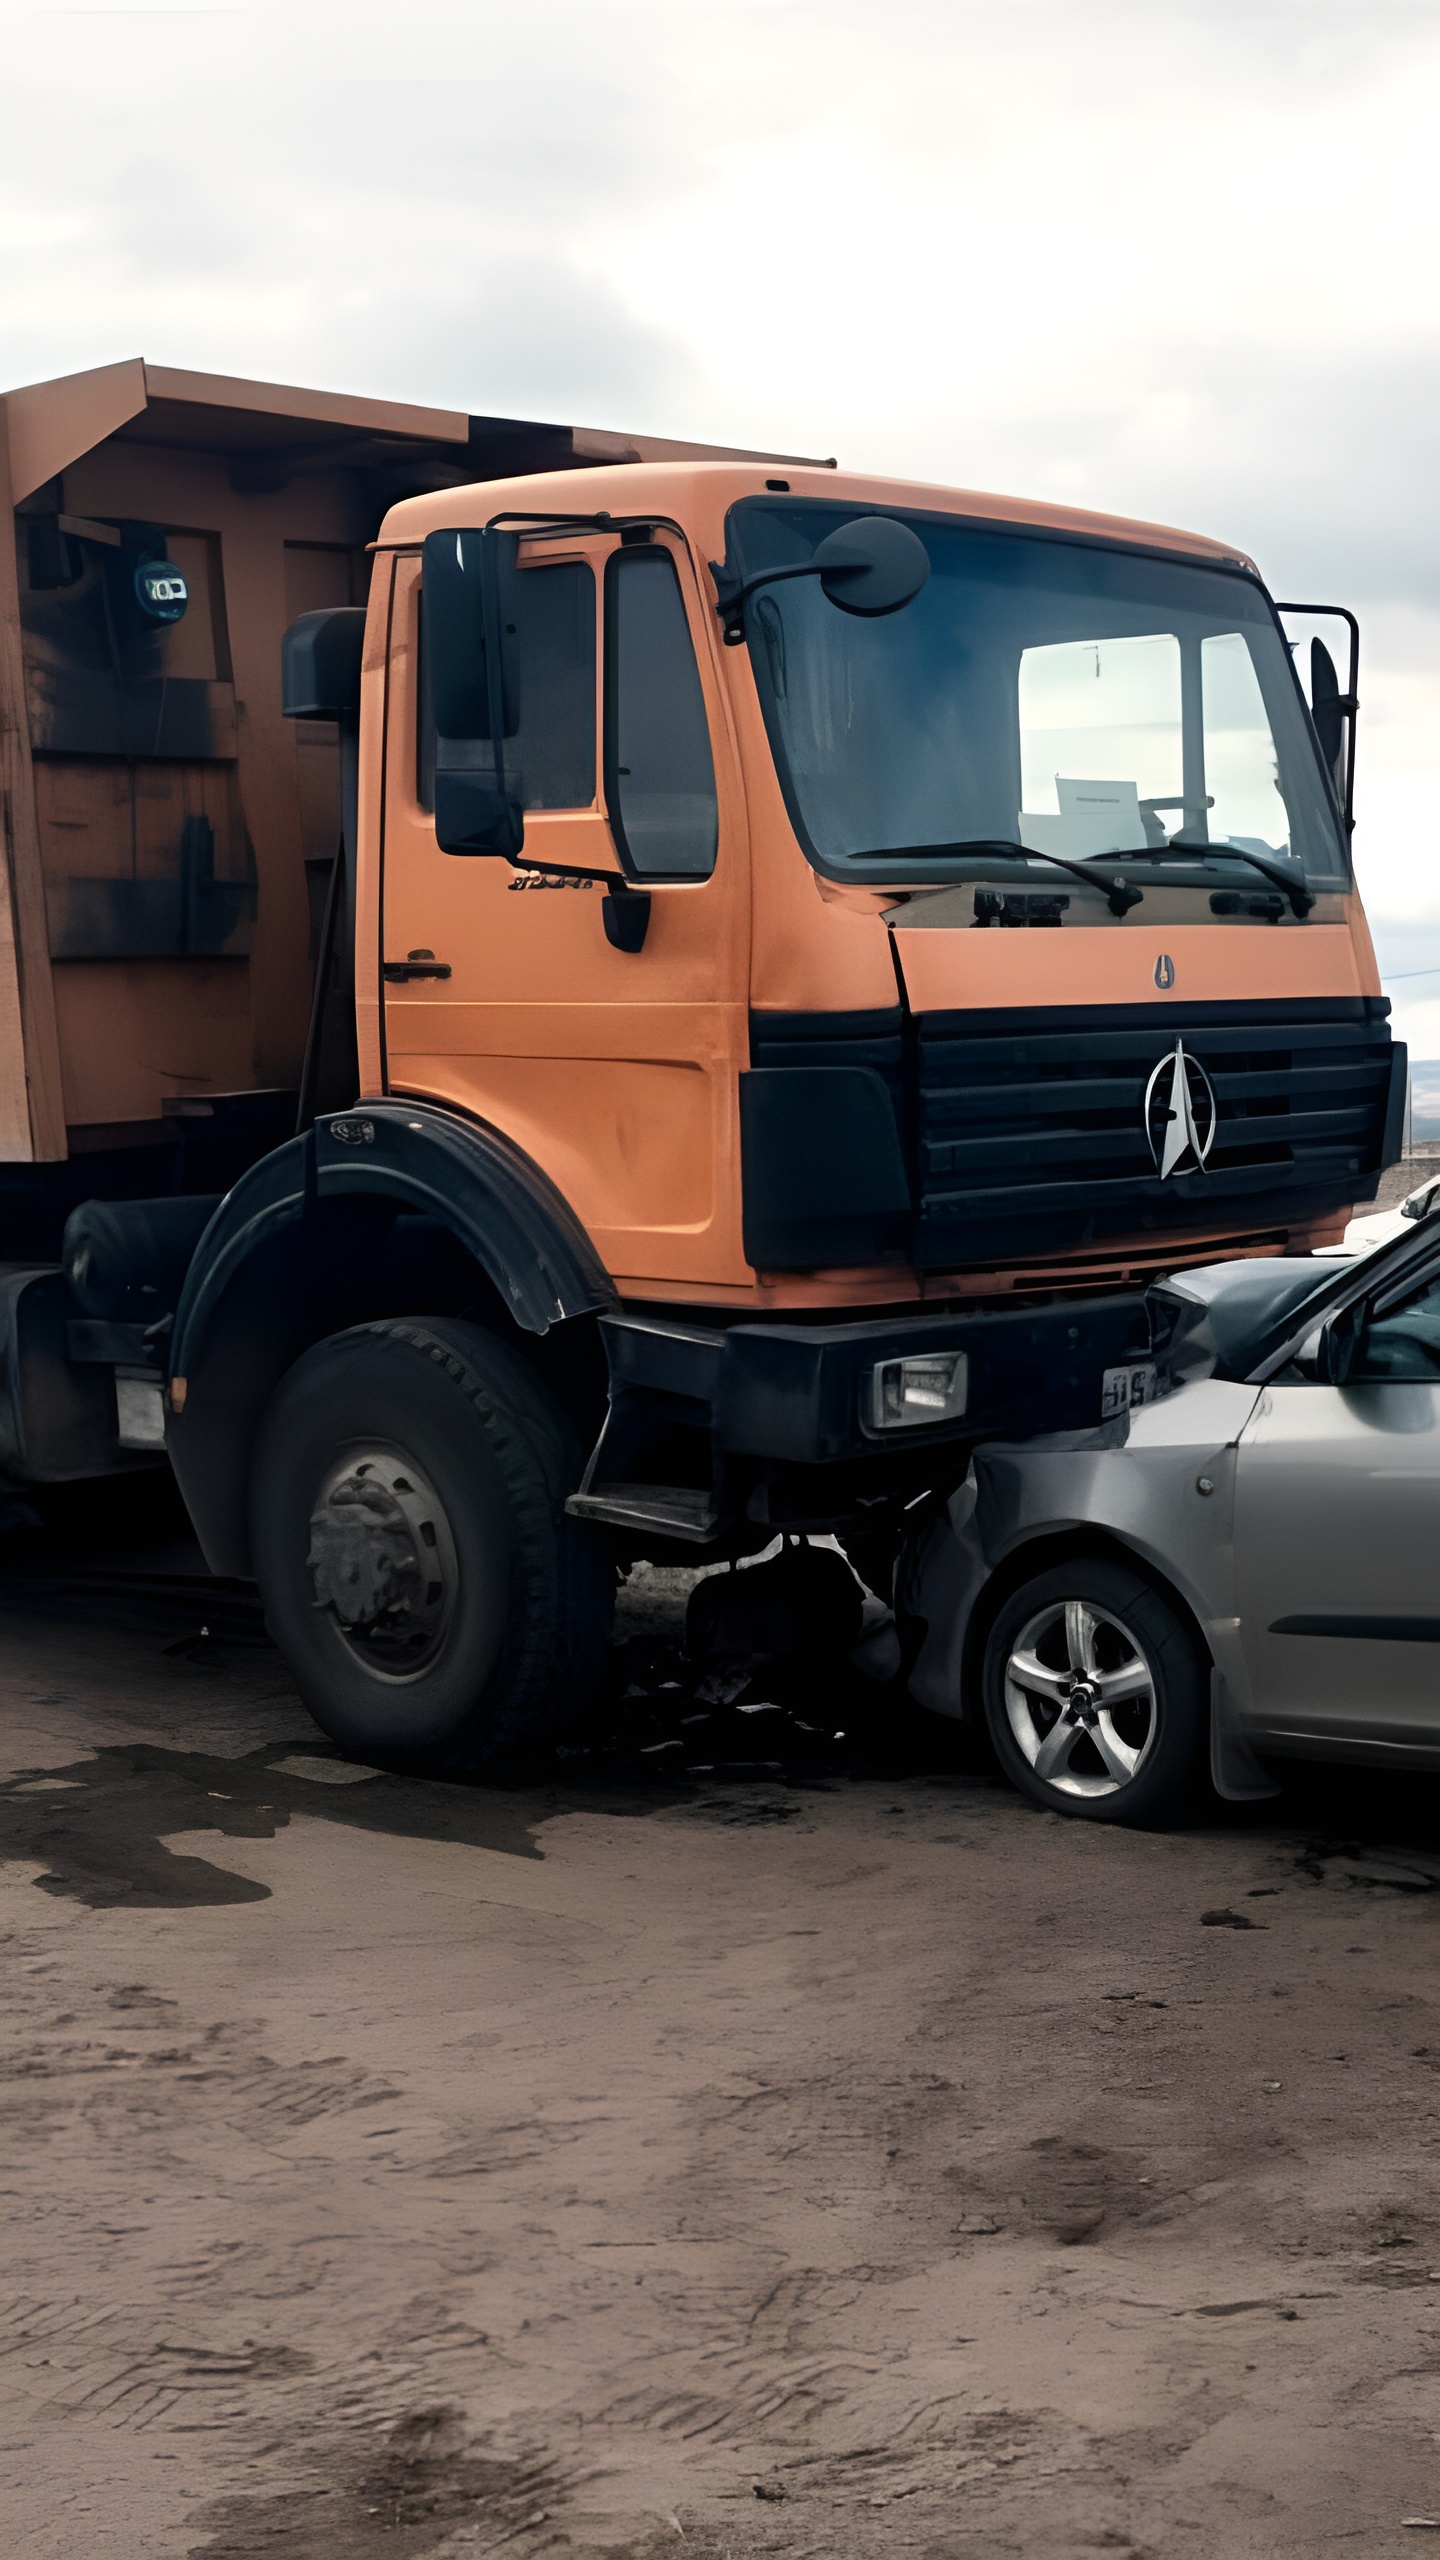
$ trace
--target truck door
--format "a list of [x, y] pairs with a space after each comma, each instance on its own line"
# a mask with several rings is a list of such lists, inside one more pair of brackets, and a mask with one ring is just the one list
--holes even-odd
[[[505, 760], [520, 776], [527, 868], [439, 851], [432, 818], [433, 732], [427, 719], [419, 555], [399, 558], [392, 630], [382, 857], [382, 1001], [388, 1090], [431, 1097], [503, 1130], [547, 1171], [578, 1215], [617, 1282], [657, 1296], [689, 1285], [747, 1281], [740, 1243], [735, 1119], [738, 1070], [745, 1064], [749, 889], [739, 789], [707, 622], [684, 545], [659, 532], [649, 542], [542, 534], [522, 541], [515, 590], [521, 724]], [[612, 809], [638, 869], [672, 875], [654, 890], [642, 948], [616, 948], [606, 933], [604, 880], [573, 875], [616, 872]]]

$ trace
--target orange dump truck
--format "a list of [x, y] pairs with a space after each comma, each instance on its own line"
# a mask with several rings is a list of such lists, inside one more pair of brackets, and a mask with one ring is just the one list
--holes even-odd
[[0, 935], [5, 1468], [27, 1484], [170, 1458], [212, 1567], [253, 1577], [311, 1709], [344, 1747], [436, 1768], [472, 1766], [573, 1712], [598, 1671], [618, 1560], [738, 1557], [788, 1531], [831, 1531], [880, 1585], [911, 1522], [961, 1478], [977, 1437], [1088, 1424], [1145, 1390], [1145, 1282], [1174, 1265], [1330, 1240], [1399, 1149], [1406, 1086], [1348, 863], [1356, 682], [1313, 633], [1302, 662], [1254, 566], [1219, 543], [1140, 523], [843, 473], [832, 467], [221, 381], [133, 365], [10, 394], [5, 407], [17, 547], [0, 678], [13, 935]]

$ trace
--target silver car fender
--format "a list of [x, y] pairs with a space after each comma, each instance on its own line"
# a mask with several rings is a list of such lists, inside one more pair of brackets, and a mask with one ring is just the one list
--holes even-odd
[[963, 1718], [975, 1704], [964, 1696], [966, 1641], [977, 1603], [995, 1571], [1036, 1540], [1086, 1529], [1103, 1531], [1176, 1590], [1198, 1622], [1227, 1695], [1225, 1724], [1243, 1727], [1251, 1707], [1235, 1597], [1233, 1503], [1236, 1444], [1258, 1400], [1257, 1387], [1210, 1378], [1195, 1381], [1147, 1406], [1094, 1429], [978, 1448], [966, 1479], [908, 1557], [901, 1584], [901, 1612], [924, 1628], [909, 1680], [912, 1695], [934, 1712]]

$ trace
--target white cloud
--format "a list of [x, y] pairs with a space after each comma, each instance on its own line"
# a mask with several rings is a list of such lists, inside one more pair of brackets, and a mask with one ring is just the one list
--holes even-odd
[[0, 14], [9, 95], [0, 192], [0, 376], [17, 381], [131, 354], [363, 390], [823, 453], [886, 470], [1102, 505], [1220, 532], [1252, 549], [1277, 590], [1340, 596], [1366, 615], [1359, 852], [1377, 915], [1440, 917], [1440, 862], [1431, 864], [1440, 752], [1440, 513], [1434, 502], [1439, 381], [1440, 15], [1428, 0], [1040, 0], [526, 0], [422, 0], [402, 14], [376, 0], [297, 0], [283, 9], [51, 5]]

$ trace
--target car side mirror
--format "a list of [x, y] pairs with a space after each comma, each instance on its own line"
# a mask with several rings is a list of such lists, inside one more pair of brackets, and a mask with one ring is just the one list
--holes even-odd
[[521, 713], [515, 625], [509, 609], [519, 537], [490, 528], [455, 528], [432, 533], [424, 540], [422, 565], [423, 659], [436, 735], [434, 810], [437, 840], [442, 851], [459, 855], [495, 854], [512, 859], [521, 851], [524, 833], [522, 804], [506, 773], [504, 741], [517, 733]]

